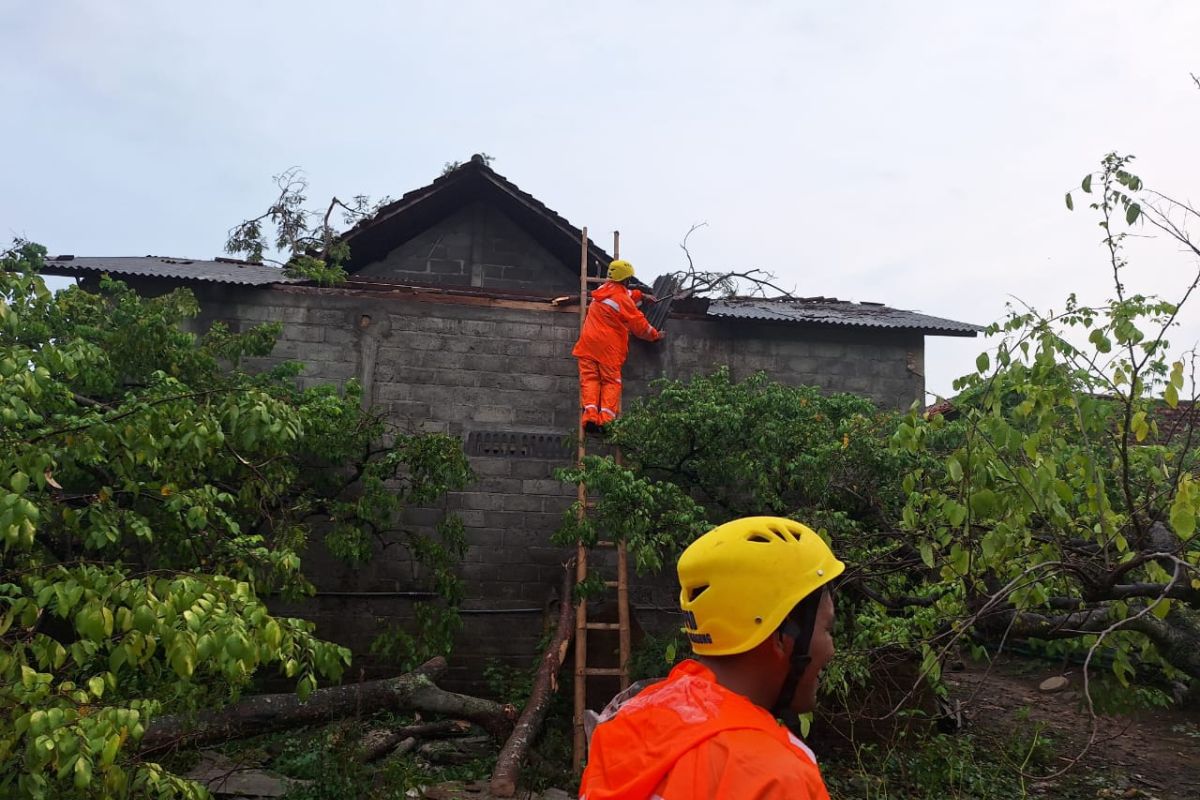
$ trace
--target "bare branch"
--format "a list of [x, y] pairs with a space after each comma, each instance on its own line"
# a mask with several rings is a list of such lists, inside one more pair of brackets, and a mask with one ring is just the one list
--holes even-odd
[[756, 268], [740, 271], [698, 269], [689, 246], [690, 237], [699, 229], [707, 226], [707, 221], [691, 225], [680, 244], [687, 261], [687, 268], [676, 273], [679, 288], [672, 297], [678, 298], [714, 295], [725, 298], [743, 296], [779, 299], [793, 299], [795, 294], [776, 285], [777, 276], [766, 270]]

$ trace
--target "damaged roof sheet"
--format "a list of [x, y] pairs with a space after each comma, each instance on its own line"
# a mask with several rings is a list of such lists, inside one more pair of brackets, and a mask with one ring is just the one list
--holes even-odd
[[278, 283], [295, 283], [301, 280], [285, 276], [281, 268], [224, 258], [206, 260], [152, 256], [136, 257], [89, 257], [60, 256], [46, 259], [45, 270], [48, 274], [77, 276], [108, 274], [115, 276], [133, 276], [260, 286]]
[[877, 303], [841, 301], [834, 298], [817, 297], [813, 298], [777, 299], [737, 298], [711, 300], [705, 314], [710, 317], [791, 323], [799, 323], [906, 330], [936, 335], [959, 336], [974, 336], [983, 330], [981, 326], [894, 308]]

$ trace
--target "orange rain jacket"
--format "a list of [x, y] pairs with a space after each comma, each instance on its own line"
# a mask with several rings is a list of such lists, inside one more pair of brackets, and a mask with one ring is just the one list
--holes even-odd
[[666, 680], [642, 691], [601, 722], [593, 734], [578, 800], [801, 800], [830, 800], [812, 752], [762, 708], [718, 684], [711, 670], [690, 659], [676, 666]]
[[573, 357], [593, 359], [603, 365], [620, 369], [628, 354], [628, 337], [630, 332], [646, 341], [656, 341], [662, 336], [647, 320], [636, 304], [641, 298], [641, 291], [631, 290], [619, 282], [608, 281], [594, 291], [581, 334], [572, 351]]

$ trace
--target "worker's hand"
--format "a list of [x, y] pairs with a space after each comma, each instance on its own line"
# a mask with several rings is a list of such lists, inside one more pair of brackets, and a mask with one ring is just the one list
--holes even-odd
[[648, 293], [643, 294], [643, 299], [649, 301], [653, 303], [657, 303], [658, 299], [655, 295]]
[[656, 342], [661, 341], [664, 337], [664, 332], [656, 330], [656, 335], [652, 341]]

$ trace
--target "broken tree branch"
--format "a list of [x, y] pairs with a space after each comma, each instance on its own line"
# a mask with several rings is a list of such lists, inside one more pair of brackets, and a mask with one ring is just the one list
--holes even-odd
[[446, 670], [445, 658], [437, 657], [412, 672], [392, 678], [317, 690], [304, 702], [294, 693], [260, 695], [249, 697], [226, 708], [192, 715], [169, 715], [152, 720], [139, 748], [143, 754], [184, 746], [195, 746], [306, 725], [321, 724], [333, 720], [381, 710], [418, 711], [466, 719], [479, 725], [498, 739], [511, 730], [511, 717], [504, 706], [489, 700], [444, 691], [434, 684], [434, 679]]
[[[757, 268], [740, 271], [716, 271], [697, 268], [688, 244], [691, 235], [699, 229], [707, 226], [706, 222], [691, 225], [680, 244], [687, 261], [687, 268], [674, 273], [679, 288], [674, 292], [673, 297], [680, 298], [715, 294], [720, 297], [746, 296], [779, 299], [794, 298], [794, 293], [775, 284], [776, 276], [769, 271]], [[775, 293], [769, 296], [768, 291]]]
[[533, 741], [539, 732], [552, 697], [557, 688], [557, 676], [575, 631], [572, 601], [573, 560], [564, 564], [558, 621], [554, 636], [545, 651], [528, 701], [510, 736], [500, 752], [490, 783], [490, 791], [494, 796], [506, 798], [515, 795], [521, 766], [528, 754]]
[[374, 761], [397, 749], [400, 744], [409, 738], [414, 739], [448, 736], [459, 736], [468, 734], [471, 729], [470, 723], [459, 720], [440, 720], [435, 722], [422, 723], [396, 728], [371, 731], [363, 739], [359, 747], [359, 760], [364, 763]]

